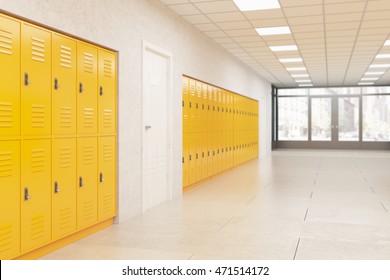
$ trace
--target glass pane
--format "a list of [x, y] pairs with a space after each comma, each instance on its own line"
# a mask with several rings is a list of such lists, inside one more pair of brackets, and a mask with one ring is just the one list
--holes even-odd
[[390, 141], [390, 96], [386, 95], [380, 96], [363, 96], [363, 141]]
[[339, 112], [338, 110], [339, 118], [339, 141], [359, 141], [359, 97], [347, 97], [338, 99], [339, 105]]
[[382, 86], [384, 87], [366, 87], [362, 88], [362, 93], [365, 94], [372, 94], [385, 93], [389, 93], [390, 95], [390, 87], [388, 87]]
[[360, 95], [361, 93], [361, 88], [357, 87], [341, 87], [339, 88], [316, 88], [310, 89], [310, 95], [355, 95]]
[[308, 95], [308, 90], [310, 89], [295, 88], [297, 89], [278, 89], [278, 95], [280, 96], [284, 96], [301, 95]]
[[308, 98], [304, 97], [284, 97], [278, 99], [278, 103], [279, 123], [278, 132], [279, 140], [308, 140]]
[[312, 141], [331, 141], [331, 110], [332, 102], [331, 98], [312, 98], [312, 118], [311, 122], [312, 126], [311, 130], [312, 136]]

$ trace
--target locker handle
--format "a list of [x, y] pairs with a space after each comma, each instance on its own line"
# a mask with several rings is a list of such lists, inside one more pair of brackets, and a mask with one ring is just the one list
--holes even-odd
[[182, 103], [182, 107], [186, 106], [185, 105], [183, 100]]
[[27, 187], [24, 189], [24, 200], [27, 201], [31, 199], [31, 196], [29, 195], [29, 191]]
[[202, 152], [202, 158], [204, 158], [204, 152]]
[[185, 159], [184, 161], [184, 157], [182, 157], [182, 163], [184, 163]]
[[54, 193], [59, 193], [60, 191], [59, 187], [58, 182], [54, 182]]
[[60, 88], [58, 81], [58, 80], [56, 77], [54, 80], [54, 89], [57, 90]]
[[192, 160], [192, 156], [190, 154], [189, 156], [189, 160], [191, 161]]
[[104, 95], [103, 88], [104, 87], [100, 86], [99, 91], [100, 96], [103, 96]]
[[104, 181], [103, 173], [101, 172], [100, 171], [99, 178], [100, 183], [103, 183]]
[[80, 175], [79, 180], [79, 186], [80, 188], [84, 186], [83, 181], [83, 179]]
[[198, 153], [196, 153], [196, 159], [198, 159]]
[[83, 93], [84, 91], [83, 85], [80, 81], [79, 86], [79, 93]]
[[31, 84], [31, 82], [29, 80], [29, 75], [26, 71], [24, 74], [24, 85], [27, 86]]

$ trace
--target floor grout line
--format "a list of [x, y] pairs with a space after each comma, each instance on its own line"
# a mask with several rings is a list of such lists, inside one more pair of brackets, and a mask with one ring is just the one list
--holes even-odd
[[374, 195], [375, 194], [376, 194], [374, 189], [370, 186], [370, 188]]
[[312, 191], [310, 197], [310, 199], [312, 199], [314, 191]]
[[381, 204], [385, 211], [388, 213], [388, 211], [384, 204], [381, 202]]
[[248, 205], [255, 199], [257, 195], [254, 195], [247, 203], [246, 205]]
[[187, 259], [187, 260], [191, 260], [192, 258], [196, 253], [194, 253], [188, 258]]
[[306, 220], [307, 216], [309, 208], [308, 207], [304, 218], [304, 223]]
[[234, 217], [231, 217], [227, 222], [223, 224], [219, 230], [216, 232], [220, 232]]
[[296, 254], [297, 256], [298, 249], [300, 242], [301, 237], [300, 239], [299, 237], [297, 244], [293, 259], [294, 261], [296, 258]]

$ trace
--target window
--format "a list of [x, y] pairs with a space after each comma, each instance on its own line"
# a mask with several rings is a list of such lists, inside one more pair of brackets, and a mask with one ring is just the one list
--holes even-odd
[[374, 95], [372, 96], [363, 96], [363, 141], [390, 141], [390, 95]]
[[278, 136], [279, 140], [301, 140], [308, 141], [308, 97], [280, 97], [278, 100], [278, 114], [279, 112]]

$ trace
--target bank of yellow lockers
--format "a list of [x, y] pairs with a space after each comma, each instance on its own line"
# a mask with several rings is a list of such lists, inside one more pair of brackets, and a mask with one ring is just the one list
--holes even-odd
[[0, 259], [16, 258], [75, 233], [82, 229], [110, 220], [116, 215], [116, 53], [94, 45], [0, 13], [0, 116]]
[[183, 152], [182, 156], [183, 170], [183, 188], [204, 180], [233, 167], [255, 158], [258, 156], [258, 102], [254, 100], [185, 76], [182, 79], [183, 85], [182, 114], [183, 130]]

